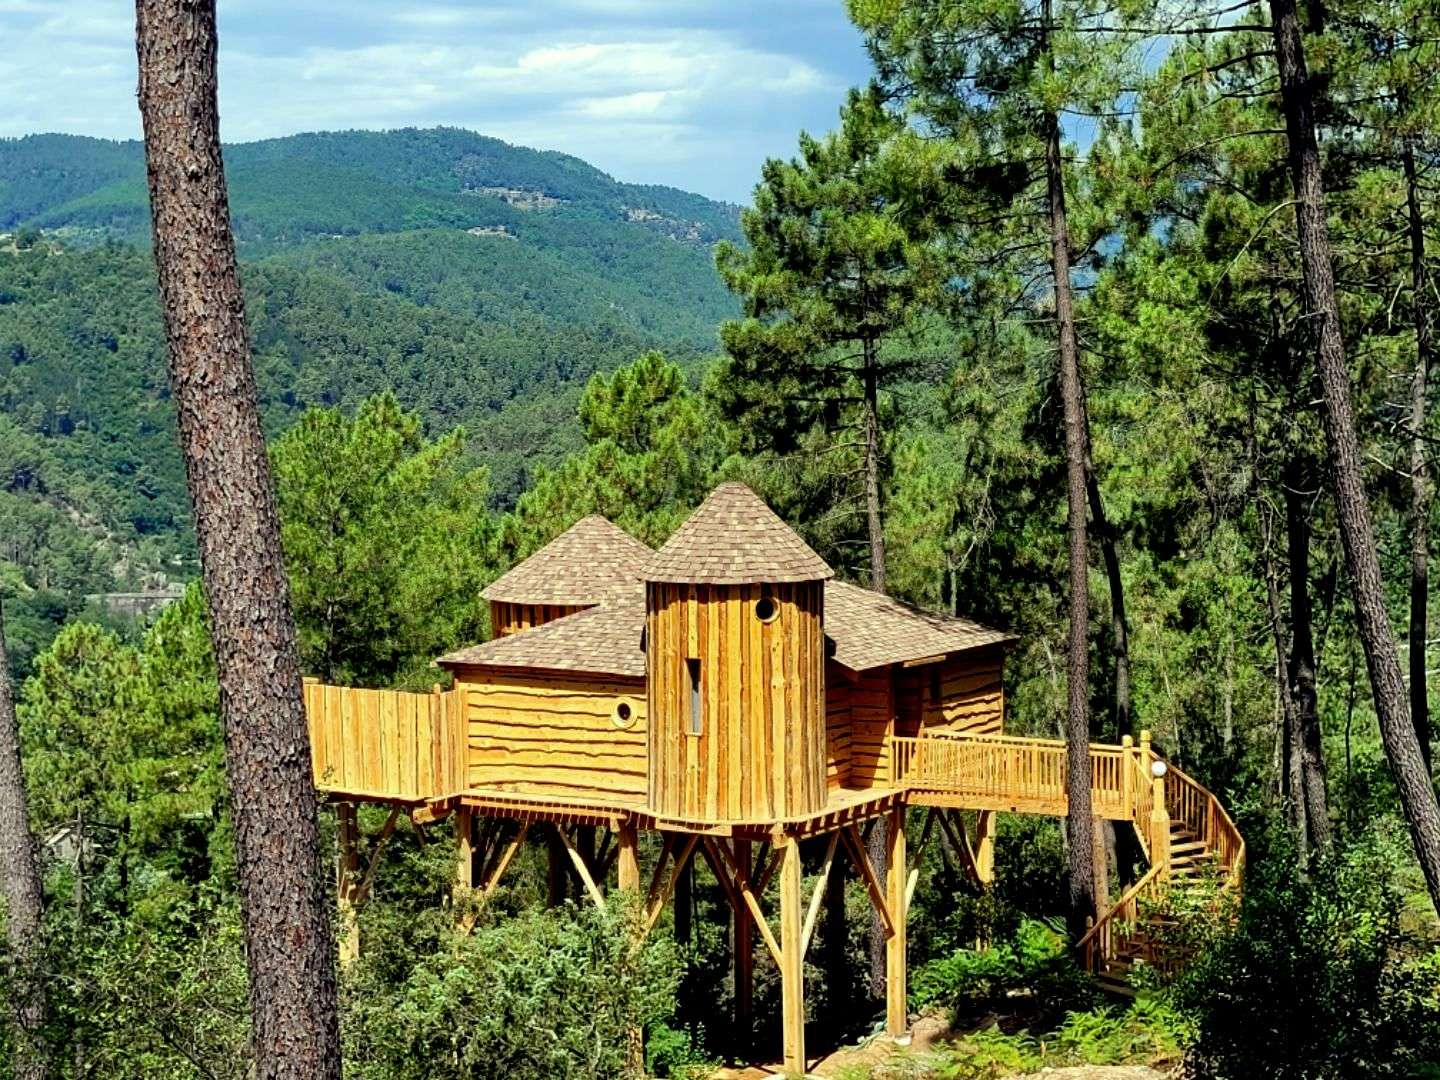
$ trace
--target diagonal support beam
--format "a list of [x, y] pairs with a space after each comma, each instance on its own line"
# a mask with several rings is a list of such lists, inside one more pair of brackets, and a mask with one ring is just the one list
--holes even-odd
[[491, 895], [498, 886], [513, 859], [525, 842], [530, 828], [530, 822], [522, 822], [517, 834], [502, 851], [488, 875], [483, 881], [482, 890], [485, 896]]
[[830, 879], [835, 855], [840, 837], [839, 832], [832, 832], [828, 843], [819, 878], [814, 887], [802, 931], [800, 952], [802, 957], [807, 954], [815, 931], [822, 904]]
[[842, 836], [855, 866], [865, 884], [874, 908], [879, 915], [888, 938], [895, 934], [895, 923], [887, 901], [885, 888], [879, 880], [867, 854], [857, 826], [853, 823], [846, 826], [842, 832]]
[[764, 894], [780, 866], [784, 856], [783, 848], [772, 846], [768, 853], [768, 858], [765, 850], [762, 850], [760, 857], [755, 862], [765, 868], [755, 882], [755, 891], [759, 896]]
[[352, 902], [357, 906], [366, 902], [379, 869], [379, 866], [389, 839], [394, 832], [402, 808], [397, 804], [392, 809], [381, 831], [377, 836], [365, 875], [352, 897]]
[[595, 905], [602, 911], [605, 907], [605, 899], [592, 874], [589, 865], [577, 846], [568, 829], [562, 828], [557, 831], [575, 869]]
[[[673, 867], [662, 891], [647, 914], [644, 926], [646, 932], [652, 929], [666, 905], [673, 895], [679, 880], [695, 851], [699, 837], [693, 834], [687, 836], [685, 843], [681, 846], [675, 857]], [[664, 867], [662, 863], [657, 872]]]
[[943, 830], [957, 856], [962, 863], [962, 870], [968, 873], [977, 884], [980, 880], [975, 854], [962, 822], [954, 823], [951, 812], [941, 813], [939, 820]]
[[[716, 851], [720, 854], [734, 878], [735, 888], [749, 910], [777, 966], [783, 966], [783, 957], [781, 947], [772, 930], [747, 875], [728, 850], [722, 845], [716, 845]], [[785, 847], [777, 848], [777, 854], [782, 858], [785, 854]]]
[[720, 885], [733, 911], [739, 916], [742, 912], [743, 902], [735, 887], [732, 875], [728, 872], [723, 855], [717, 849], [723, 845], [714, 837], [707, 836], [702, 838], [700, 849], [716, 880]]
[[663, 835], [662, 848], [655, 866], [646, 895], [646, 911], [654, 904], [658, 895], [663, 879], [665, 868], [674, 851], [674, 839], [672, 834], [667, 833]]
[[925, 851], [937, 817], [938, 809], [932, 806], [927, 814], [920, 840], [911, 858], [911, 863], [905, 889], [905, 903], [908, 911], [918, 881]]

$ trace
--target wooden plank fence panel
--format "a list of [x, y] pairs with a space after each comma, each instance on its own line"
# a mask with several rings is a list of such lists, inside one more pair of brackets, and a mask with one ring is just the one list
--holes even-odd
[[426, 693], [362, 689], [306, 683], [304, 697], [311, 740], [312, 774], [317, 789], [364, 798], [417, 802], [452, 794], [460, 789], [459, 775], [464, 759], [464, 709], [459, 706], [454, 691]]

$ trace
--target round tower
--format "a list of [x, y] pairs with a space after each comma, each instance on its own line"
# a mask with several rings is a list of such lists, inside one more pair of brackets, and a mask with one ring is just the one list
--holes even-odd
[[730, 482], [717, 488], [645, 567], [650, 805], [663, 817], [710, 821], [768, 821], [816, 812], [826, 804], [825, 640], [823, 626], [824, 581], [834, 575], [828, 566], [746, 486]]

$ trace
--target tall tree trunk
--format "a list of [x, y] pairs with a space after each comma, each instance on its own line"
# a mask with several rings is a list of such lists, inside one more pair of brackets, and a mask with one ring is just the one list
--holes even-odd
[[1275, 669], [1276, 700], [1280, 711], [1278, 759], [1276, 763], [1278, 792], [1293, 833], [1302, 865], [1308, 861], [1307, 845], [1309, 832], [1306, 820], [1300, 745], [1295, 699], [1291, 692], [1290, 680], [1291, 664], [1279, 584], [1279, 573], [1273, 547], [1273, 534], [1268, 507], [1263, 510], [1263, 550], [1267, 604], [1276, 656]]
[[9, 948], [17, 968], [17, 982], [9, 1002], [16, 1033], [13, 1051], [13, 1069], [16, 1080], [42, 1080], [47, 1074], [47, 1053], [43, 1041], [46, 1007], [41, 969], [43, 896], [35, 849], [28, 822], [26, 792], [21, 760], [17, 717], [11, 685], [2, 611], [0, 611], [0, 893], [5, 900], [4, 917]]
[[[75, 878], [72, 898], [75, 936], [83, 942], [87, 924], [87, 878], [86, 847], [88, 840], [83, 807], [76, 817], [75, 830], [76, 857], [75, 862]], [[77, 1027], [72, 1036], [72, 1068], [76, 1080], [83, 1080], [88, 1074], [88, 1044], [83, 1027]]]
[[1330, 831], [1321, 728], [1318, 713], [1312, 603], [1310, 593], [1310, 559], [1311, 537], [1305, 497], [1314, 484], [1313, 463], [1297, 455], [1288, 460], [1284, 486], [1290, 578], [1291, 640], [1289, 672], [1290, 689], [1294, 698], [1296, 756], [1300, 765], [1296, 798], [1303, 798], [1308, 838], [1313, 849], [1323, 854], [1330, 850]]
[[[866, 507], [870, 554], [870, 587], [883, 595], [887, 589], [887, 581], [880, 483], [880, 432], [878, 410], [878, 370], [875, 340], [866, 340], [863, 344], [864, 477], [866, 493]], [[878, 913], [871, 908], [868, 940], [870, 963], [870, 992], [876, 1000], [884, 999], [886, 979], [886, 940], [885, 929]], [[867, 840], [867, 849], [872, 865], [883, 868], [887, 859], [886, 837], [883, 828], [873, 828]]]
[[[868, 935], [869, 969], [868, 986], [871, 998], [876, 1001], [884, 1001], [886, 994], [887, 957], [885, 928], [878, 913], [873, 906], [867, 904], [871, 921]], [[888, 854], [883, 819], [874, 819], [866, 838], [867, 856], [877, 875], [883, 876]]]
[[1440, 910], [1440, 809], [1413, 725], [1395, 637], [1387, 615], [1354, 418], [1349, 376], [1336, 299], [1320, 157], [1315, 129], [1314, 104], [1294, 0], [1269, 0], [1287, 131], [1308, 320], [1315, 330], [1324, 403], [1323, 417], [1341, 536], [1382, 739], [1398, 788], [1433, 904]]
[[247, 952], [256, 1076], [261, 1080], [339, 1080], [340, 1066], [335, 960], [326, 902], [295, 630], [279, 541], [278, 517], [261, 427], [230, 220], [218, 129], [215, 0], [136, 0], [139, 87], [153, 224], [153, 242], [169, 349], [170, 379], [192, 503], [219, 678], [237, 867]]
[[878, 368], [875, 341], [867, 339], [863, 345], [864, 474], [866, 497], [867, 526], [869, 539], [871, 589], [882, 594], [886, 592], [886, 559], [881, 498], [880, 465], [881, 446], [878, 410]]
[[1413, 724], [1427, 770], [1431, 767], [1431, 738], [1428, 702], [1427, 658], [1428, 612], [1428, 531], [1431, 496], [1424, 431], [1427, 406], [1428, 376], [1432, 353], [1432, 328], [1429, 309], [1429, 284], [1425, 256], [1424, 224], [1420, 205], [1413, 142], [1407, 141], [1402, 156], [1407, 192], [1408, 229], [1410, 241], [1413, 304], [1416, 339], [1416, 362], [1411, 389], [1411, 505], [1411, 568], [1408, 646], [1410, 703]]
[[1055, 114], [1046, 116], [1045, 145], [1053, 277], [1058, 338], [1060, 382], [1064, 408], [1069, 530], [1069, 645], [1066, 732], [1068, 748], [1068, 792], [1067, 805], [1069, 897], [1068, 923], [1071, 936], [1077, 940], [1085, 931], [1087, 918], [1094, 914], [1095, 891], [1092, 828], [1093, 822], [1089, 752], [1088, 667], [1088, 634], [1087, 439], [1070, 276], [1070, 259], [1059, 124]]
[[1112, 741], [1119, 742], [1123, 735], [1132, 734], [1130, 660], [1124, 587], [1119, 564], [1115, 531], [1107, 516], [1094, 463], [1087, 404], [1082, 387], [1081, 403], [1085, 416], [1085, 463], [1088, 503], [1106, 574], [1109, 592], [1114, 670], [1112, 725]]

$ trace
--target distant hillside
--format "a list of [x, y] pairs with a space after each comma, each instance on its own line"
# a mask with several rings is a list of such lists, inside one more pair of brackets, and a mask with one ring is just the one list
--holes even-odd
[[[475, 460], [491, 467], [497, 502], [509, 502], [538, 463], [557, 460], [579, 442], [573, 406], [584, 379], [655, 347], [692, 363], [717, 349], [716, 326], [736, 308], [712, 267], [713, 243], [738, 236], [738, 209], [670, 188], [623, 184], [572, 156], [524, 149], [462, 130], [319, 133], [226, 147], [226, 160], [266, 426], [276, 434], [310, 405], [350, 404], [387, 387], [438, 430], [464, 423]], [[137, 581], [189, 551], [188, 512], [165, 375], [165, 353], [148, 242], [148, 214], [141, 144], [56, 135], [0, 140], [0, 414], [21, 453], [0, 454], [0, 518], [14, 538], [0, 555], [0, 579], [17, 574], [32, 587], [94, 592]], [[22, 230], [44, 234], [28, 251], [10, 242]]]
[[[738, 208], [668, 187], [624, 184], [570, 155], [521, 148], [458, 128], [313, 133], [228, 146], [225, 151], [237, 236], [242, 246], [293, 243], [310, 237], [443, 226], [461, 228], [508, 227], [519, 234], [534, 231], [555, 240], [554, 230], [535, 223], [542, 218], [605, 221], [636, 226], [637, 231], [703, 245], [738, 234]], [[142, 145], [137, 141], [119, 142], [64, 135], [38, 135], [0, 141], [0, 230], [24, 225], [98, 231], [140, 240], [148, 233]]]

